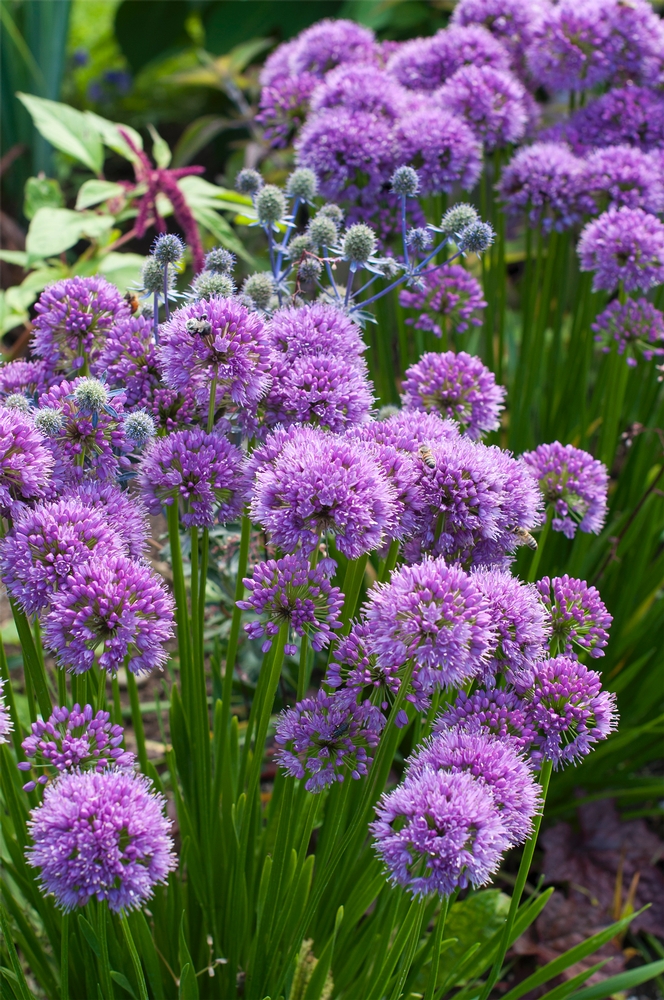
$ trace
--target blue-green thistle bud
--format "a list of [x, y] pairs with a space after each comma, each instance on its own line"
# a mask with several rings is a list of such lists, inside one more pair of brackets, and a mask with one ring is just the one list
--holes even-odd
[[55, 408], [45, 408], [37, 411], [34, 416], [34, 424], [43, 434], [49, 437], [57, 436], [64, 429], [64, 416], [62, 410]]
[[256, 194], [255, 203], [258, 220], [262, 225], [271, 226], [283, 219], [286, 213], [286, 201], [283, 191], [275, 185], [266, 185]]
[[154, 257], [148, 257], [143, 266], [142, 271], [142, 287], [144, 292], [152, 294], [157, 293], [163, 293], [164, 283], [164, 266]]
[[344, 235], [342, 246], [344, 259], [348, 260], [351, 264], [363, 264], [372, 256], [376, 247], [376, 236], [372, 229], [364, 223], [358, 223], [351, 226]]
[[317, 247], [324, 246], [333, 246], [336, 242], [338, 234], [337, 227], [333, 219], [328, 216], [324, 216], [319, 213], [309, 224], [307, 231], [309, 237], [313, 245]]
[[256, 170], [249, 168], [241, 169], [236, 178], [235, 187], [242, 194], [249, 195], [253, 195], [257, 193], [263, 185], [263, 180], [260, 174]]
[[192, 296], [194, 300], [209, 299], [213, 297], [229, 297], [234, 294], [235, 288], [232, 278], [228, 275], [204, 270], [191, 282]]
[[467, 226], [478, 220], [478, 214], [476, 210], [472, 205], [465, 203], [460, 203], [450, 208], [444, 215], [442, 219], [440, 228], [444, 235], [450, 237], [454, 236]]
[[458, 234], [457, 239], [457, 244], [461, 250], [478, 254], [485, 251], [494, 241], [494, 232], [490, 224], [478, 220], [463, 228]]
[[396, 169], [391, 179], [391, 184], [393, 192], [400, 196], [411, 197], [417, 194], [419, 187], [419, 178], [416, 170], [409, 166], [402, 166]]
[[432, 233], [429, 229], [422, 227], [418, 227], [409, 229], [406, 235], [406, 242], [409, 247], [418, 251], [424, 251], [432, 245], [433, 239]]
[[7, 408], [16, 410], [27, 413], [31, 410], [30, 400], [24, 395], [20, 393], [11, 393], [2, 401], [2, 405]]
[[291, 173], [287, 179], [286, 186], [287, 194], [291, 197], [300, 199], [302, 201], [311, 202], [317, 193], [318, 185], [318, 181], [315, 173], [311, 170], [307, 168], [298, 168]]
[[142, 448], [156, 433], [156, 427], [153, 419], [145, 410], [140, 410], [128, 414], [124, 419], [124, 429], [126, 437], [134, 443], [138, 448]]
[[244, 296], [249, 299], [255, 308], [263, 310], [267, 308], [274, 293], [274, 281], [272, 275], [267, 272], [257, 272], [247, 278], [242, 289]]
[[215, 247], [206, 255], [204, 265], [205, 271], [221, 274], [228, 274], [233, 270], [236, 260], [235, 255], [226, 249], [221, 247]]
[[186, 247], [185, 243], [176, 234], [160, 234], [155, 240], [152, 247], [152, 254], [162, 265], [174, 264], [180, 261], [185, 253]]
[[83, 377], [75, 388], [72, 394], [82, 413], [98, 413], [109, 403], [109, 395], [107, 387], [100, 380], [90, 377]]

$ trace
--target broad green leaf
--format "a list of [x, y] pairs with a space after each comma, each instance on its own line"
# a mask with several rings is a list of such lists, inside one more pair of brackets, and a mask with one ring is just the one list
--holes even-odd
[[59, 254], [73, 246], [84, 236], [93, 239], [100, 239], [111, 229], [115, 221], [113, 217], [72, 211], [68, 209], [40, 208], [32, 221], [26, 239], [26, 249], [30, 259], [51, 257]]
[[41, 207], [51, 207], [58, 208], [64, 206], [64, 199], [58, 180], [44, 177], [29, 177], [25, 183], [23, 213], [30, 221]]
[[98, 204], [112, 198], [121, 196], [126, 193], [122, 185], [107, 181], [94, 178], [85, 182], [79, 190], [75, 206], [78, 211], [82, 210]]
[[138, 254], [130, 253], [111, 252], [100, 259], [98, 270], [106, 279], [114, 284], [123, 292], [127, 290], [129, 286], [137, 284], [140, 278], [142, 268], [146, 258]]
[[0, 250], [0, 260], [23, 267], [27, 267], [28, 259], [27, 252], [23, 251]]
[[167, 143], [159, 134], [156, 129], [152, 124], [148, 124], [148, 128], [153, 142], [152, 149], [152, 156], [156, 164], [160, 168], [167, 168], [170, 164], [172, 156], [170, 148]]
[[120, 133], [120, 128], [129, 136], [137, 149], [142, 151], [143, 143], [140, 134], [128, 125], [114, 123], [90, 111], [86, 111], [85, 116], [91, 127], [94, 128], [100, 140], [110, 149], [132, 162], [136, 162], [138, 158]]
[[572, 1000], [603, 1000], [619, 992], [630, 990], [664, 973], [664, 959], [611, 977], [593, 986], [582, 989], [572, 995]]
[[29, 317], [27, 311], [18, 311], [12, 308], [7, 301], [5, 292], [0, 289], [0, 336], [2, 336], [10, 330], [27, 322]]
[[96, 174], [101, 173], [104, 159], [103, 147], [98, 133], [85, 114], [65, 104], [18, 92], [18, 97], [31, 115], [36, 128], [53, 146], [84, 165]]
[[247, 217], [255, 219], [256, 215], [251, 199], [246, 196], [212, 184], [201, 177], [193, 175], [182, 178], [178, 183], [190, 207], [196, 204], [203, 204], [230, 211], [240, 212]]

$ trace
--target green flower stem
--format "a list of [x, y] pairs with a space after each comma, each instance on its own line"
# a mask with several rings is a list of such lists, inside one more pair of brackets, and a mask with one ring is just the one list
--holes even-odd
[[227, 760], [227, 745], [235, 661], [237, 652], [242, 613], [236, 602], [242, 599], [244, 592], [244, 585], [243, 580], [246, 575], [251, 531], [251, 521], [247, 515], [242, 517], [239, 559], [234, 599], [234, 605], [226, 655], [222, 700], [221, 729], [224, 742], [224, 756]]
[[425, 908], [425, 900], [416, 898], [411, 905], [404, 927], [404, 932], [410, 930], [404, 960], [393, 991], [391, 995], [391, 1000], [398, 1000], [402, 997], [404, 984], [410, 970], [420, 936]]
[[539, 779], [542, 793], [541, 800], [541, 811], [534, 817], [532, 833], [525, 845], [511, 899], [510, 907], [496, 957], [490, 974], [481, 993], [480, 1000], [487, 1000], [499, 977], [510, 942], [511, 935], [522, 895], [530, 868], [540, 829], [543, 811], [553, 766], [551, 761], [547, 760], [542, 763]]
[[348, 634], [351, 621], [356, 609], [368, 559], [368, 554], [363, 554], [355, 560], [349, 560], [345, 576], [343, 590], [345, 597], [341, 618], [343, 625], [341, 632], [342, 636]]
[[11, 598], [10, 604], [19, 637], [23, 655], [24, 665], [34, 688], [40, 712], [45, 721], [51, 716], [52, 706], [44, 665], [40, 662], [28, 620], [24, 612]]
[[135, 677], [128, 667], [128, 658], [125, 663], [125, 667], [128, 691], [130, 700], [133, 730], [137, 745], [137, 750], [140, 767], [142, 772], [146, 774], [148, 761], [145, 743], [145, 736], [143, 723], [140, 708], [138, 689]]
[[399, 539], [392, 539], [387, 555], [381, 565], [378, 578], [380, 583], [384, 583], [389, 580], [392, 572], [395, 568], [399, 553], [400, 543]]
[[60, 1000], [70, 1000], [69, 993], [69, 926], [70, 916], [68, 912], [64, 912], [62, 916], [61, 932], [60, 971]]
[[106, 705], [106, 690], [107, 678], [106, 671], [101, 667], [99, 667], [99, 675], [96, 702], [96, 710], [99, 711], [104, 710]]
[[167, 513], [173, 575], [173, 587], [176, 604], [176, 618], [178, 637], [178, 645], [180, 656], [180, 672], [183, 700], [189, 684], [189, 636], [188, 617], [179, 526], [179, 511], [176, 502], [167, 507]]
[[68, 705], [67, 689], [66, 682], [66, 673], [64, 669], [58, 669], [56, 674], [57, 678], [58, 698], [59, 705], [63, 707]]
[[441, 947], [450, 901], [450, 896], [444, 896], [442, 902], [435, 929], [431, 966], [425, 996], [425, 1000], [435, 1000], [440, 961]]
[[114, 1000], [114, 994], [111, 976], [108, 950], [107, 929], [107, 903], [104, 901], [97, 904], [97, 931], [100, 948], [99, 966], [102, 992], [103, 990], [104, 1000]]
[[550, 504], [547, 510], [546, 519], [541, 531], [537, 540], [537, 548], [533, 555], [528, 574], [527, 582], [531, 583], [535, 582], [539, 565], [541, 560], [543, 551], [550, 531], [554, 512], [553, 508]]
[[[297, 688], [297, 702], [304, 698], [308, 681], [307, 660], [308, 659], [309, 645], [308, 635], [305, 633], [301, 638]], [[312, 552], [310, 559], [310, 569], [314, 569], [317, 564], [320, 551], [319, 543], [317, 543]]]
[[148, 993], [143, 971], [136, 947], [133, 938], [127, 917], [123, 915], [120, 920], [120, 926], [124, 936], [138, 983], [140, 1000], [148, 1000]]
[[121, 705], [119, 684], [117, 674], [114, 674], [112, 678], [112, 687], [114, 723], [121, 726], [123, 722], [122, 710]]
[[19, 761], [26, 760], [21, 746], [22, 738], [22, 729], [17, 712], [11, 680], [3, 642], [0, 635], [0, 675], [4, 681], [3, 692], [3, 696], [8, 709], [13, 728], [11, 735], [12, 741]]
[[614, 345], [608, 360], [609, 370], [607, 383], [604, 398], [597, 456], [610, 470], [616, 450], [617, 438], [625, 397], [629, 373], [629, 368], [623, 355], [618, 354], [617, 349]]

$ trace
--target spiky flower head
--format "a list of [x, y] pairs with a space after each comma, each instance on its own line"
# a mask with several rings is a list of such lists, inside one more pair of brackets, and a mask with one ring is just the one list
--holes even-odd
[[13, 724], [3, 691], [5, 681], [0, 677], [0, 744], [8, 742], [7, 737], [13, 730]]
[[118, 770], [111, 770], [100, 773], [73, 771], [63, 775], [53, 784], [46, 787], [42, 804], [32, 811], [29, 827], [33, 845], [27, 849], [28, 864], [41, 870], [39, 878], [43, 892], [54, 894], [57, 905], [66, 911], [85, 906], [93, 897], [107, 901], [110, 909], [119, 913], [141, 907], [152, 895], [156, 885], [164, 882], [177, 863], [170, 834], [171, 823], [165, 814], [166, 799], [156, 792], [147, 777]]
[[229, 275], [234, 268], [236, 260], [235, 255], [223, 247], [215, 247], [206, 254], [204, 270], [210, 272], [222, 275]]
[[527, 749], [532, 741], [534, 733], [529, 727], [526, 718], [526, 708], [523, 700], [513, 689], [494, 688], [488, 689], [478, 688], [469, 696], [462, 690], [458, 692], [455, 702], [447, 707], [434, 723], [434, 732], [441, 734], [454, 729], [476, 732], [482, 731], [512, 742], [514, 746], [521, 750]]
[[275, 291], [274, 279], [269, 272], [256, 272], [248, 277], [245, 281], [242, 289], [244, 297], [249, 300], [254, 307], [261, 310], [266, 310]]
[[83, 377], [77, 381], [72, 395], [81, 413], [86, 415], [97, 414], [109, 405], [110, 397], [108, 389], [104, 383], [98, 379], [90, 377]]
[[143, 266], [141, 274], [141, 286], [143, 291], [147, 294], [162, 294], [164, 289], [164, 265], [156, 257], [148, 257]]
[[32, 416], [18, 409], [0, 408], [0, 513], [4, 516], [15, 516], [20, 510], [24, 502], [43, 499], [49, 494], [54, 466], [53, 458], [47, 446], [47, 441], [33, 421]]
[[174, 264], [178, 263], [182, 258], [186, 250], [186, 246], [183, 240], [175, 234], [167, 233], [162, 233], [156, 237], [151, 250], [152, 255], [163, 265]]
[[22, 748], [28, 761], [18, 764], [19, 769], [25, 772], [37, 769], [43, 773], [35, 780], [31, 780], [23, 787], [25, 791], [31, 791], [39, 784], [45, 784], [60, 772], [76, 770], [93, 770], [100, 772], [109, 767], [132, 770], [136, 759], [134, 754], [123, 749], [123, 727], [111, 723], [109, 713], [101, 710], [96, 712], [89, 703], [81, 708], [77, 702], [70, 711], [66, 706], [56, 706], [46, 723], [40, 719], [32, 723], [30, 735], [22, 741]]
[[38, 429], [47, 437], [57, 436], [62, 430], [64, 426], [65, 420], [62, 410], [56, 409], [44, 409], [35, 412], [33, 420], [35, 427]]
[[156, 435], [156, 427], [153, 418], [144, 410], [139, 410], [128, 414], [124, 419], [124, 429], [126, 437], [136, 445], [139, 449], [145, 446], [150, 439]]
[[408, 230], [406, 234], [406, 243], [413, 250], [421, 252], [425, 251], [431, 247], [433, 240], [433, 234], [428, 228], [422, 227], [415, 227]]
[[664, 225], [657, 217], [637, 208], [633, 209], [623, 206], [608, 210], [596, 219], [587, 224], [581, 234], [577, 249], [583, 271], [593, 271], [593, 290], [614, 291], [620, 283], [626, 291], [640, 290], [646, 292], [649, 288], [664, 282]]
[[[318, 651], [328, 646], [335, 630], [342, 628], [340, 616], [343, 600], [340, 589], [331, 585], [324, 567], [311, 567], [301, 555], [289, 555], [277, 560], [269, 560], [254, 567], [253, 578], [244, 580], [244, 585], [250, 593], [247, 599], [237, 602], [239, 609], [256, 612], [260, 618], [243, 626], [251, 639], [264, 638], [262, 649], [264, 653], [271, 648], [272, 639], [286, 623], [295, 635], [308, 637], [314, 650]], [[296, 652], [296, 646], [288, 642], [285, 653], [292, 655]]]
[[292, 261], [297, 261], [309, 251], [313, 250], [314, 246], [313, 242], [308, 232], [294, 237], [290, 242], [287, 248], [286, 253], [287, 257]]
[[216, 296], [226, 298], [235, 294], [235, 286], [233, 280], [228, 274], [207, 270], [202, 270], [193, 280], [191, 284], [192, 293], [192, 297], [195, 301], [206, 300]]
[[478, 255], [487, 250], [493, 243], [495, 239], [495, 234], [493, 229], [490, 224], [478, 220], [466, 226], [460, 230], [456, 237], [456, 242], [460, 250], [466, 253], [472, 252]]
[[250, 168], [243, 168], [238, 174], [236, 178], [235, 185], [236, 189], [242, 194], [249, 195], [254, 195], [262, 188], [264, 183], [262, 177], [258, 171]]
[[563, 532], [567, 538], [574, 538], [577, 527], [582, 531], [597, 534], [601, 531], [606, 517], [607, 506], [608, 472], [604, 464], [586, 452], [571, 445], [564, 446], [557, 441], [550, 444], [542, 444], [533, 451], [524, 454], [521, 459], [538, 481], [545, 503], [553, 508], [552, 526], [554, 530]]
[[438, 268], [424, 275], [421, 287], [401, 290], [399, 294], [399, 301], [402, 306], [415, 311], [416, 316], [406, 316], [405, 323], [417, 329], [428, 330], [438, 337], [442, 336], [443, 328], [456, 333], [466, 332], [470, 325], [482, 326], [481, 311], [487, 307], [479, 281], [460, 264], [451, 264], [444, 268]]
[[596, 319], [592, 325], [596, 341], [604, 343], [604, 352], [611, 350], [611, 340], [617, 341], [617, 350], [620, 355], [625, 355], [627, 365], [634, 368], [637, 364], [637, 358], [639, 354], [647, 361], [664, 356], [664, 314], [643, 297], [636, 300], [630, 298], [622, 305], [619, 300], [614, 300]]
[[274, 226], [283, 219], [286, 214], [286, 202], [284, 194], [281, 189], [274, 185], [269, 184], [262, 187], [255, 196], [255, 205], [259, 223], [264, 226], [270, 228]]
[[341, 310], [329, 304], [315, 302], [299, 307], [286, 307], [274, 311], [266, 330], [271, 350], [272, 369], [274, 376], [273, 388], [278, 389], [278, 380], [288, 374], [294, 361], [303, 356], [332, 356], [345, 358], [349, 366], [365, 374], [366, 368], [360, 357], [366, 349], [359, 327]]
[[323, 266], [317, 258], [313, 257], [305, 257], [300, 262], [298, 266], [298, 277], [300, 281], [305, 283], [314, 281], [318, 279], [322, 272]]
[[527, 220], [533, 225], [541, 224], [545, 231], [565, 231], [580, 220], [585, 213], [594, 211], [594, 204], [589, 197], [584, 179], [585, 165], [564, 143], [551, 141], [534, 143], [517, 151], [504, 170], [498, 185], [498, 190], [510, 214], [527, 213]]
[[476, 209], [472, 205], [465, 203], [458, 203], [447, 210], [442, 218], [440, 228], [443, 234], [449, 237], [454, 237], [462, 230], [473, 223], [477, 222], [479, 218]]
[[333, 203], [326, 203], [318, 211], [317, 216], [331, 219], [335, 224], [339, 228], [343, 222], [344, 216], [343, 210], [337, 205]]
[[367, 703], [353, 706], [336, 694], [328, 695], [321, 689], [315, 698], [307, 698], [284, 712], [278, 720], [275, 741], [279, 748], [275, 756], [277, 762], [288, 775], [305, 781], [305, 788], [311, 792], [319, 792], [335, 782], [343, 782], [347, 776], [358, 779], [367, 774], [371, 761], [371, 752], [377, 746], [384, 721], [382, 715]]
[[300, 167], [293, 171], [288, 177], [286, 183], [286, 193], [291, 197], [310, 204], [317, 193], [318, 187], [318, 182], [315, 172], [305, 167]]
[[391, 180], [391, 186], [394, 193], [401, 197], [413, 197], [419, 192], [419, 179], [416, 169], [407, 165], [398, 167], [393, 174]]
[[613, 619], [607, 610], [596, 588], [579, 579], [571, 578], [566, 574], [561, 577], [543, 577], [536, 585], [551, 619], [551, 655], [562, 653], [573, 658], [579, 652], [585, 652], [594, 658], [602, 657], [609, 638], [608, 632]]
[[[344, 698], [354, 704], [368, 701], [379, 709], [385, 715], [389, 713], [389, 708], [400, 688], [399, 667], [383, 665], [373, 648], [369, 627], [365, 620], [352, 622], [349, 634], [337, 638], [325, 678], [326, 685], [336, 690], [340, 698]], [[395, 723], [400, 728], [408, 723], [408, 714], [402, 710], [397, 716]]]
[[342, 250], [344, 259], [355, 265], [366, 263], [375, 251], [377, 243], [376, 235], [370, 227], [363, 223], [357, 223], [347, 228], [342, 241]]
[[327, 215], [319, 213], [310, 222], [307, 229], [307, 234], [311, 242], [312, 247], [331, 246], [337, 242], [338, 230], [337, 225], [334, 220]]
[[27, 396], [21, 393], [12, 393], [7, 396], [1, 401], [1, 405], [8, 409], [17, 410], [26, 414], [31, 412], [31, 403]]
[[98, 667], [114, 674], [126, 662], [130, 671], [136, 675], [164, 665], [168, 655], [164, 647], [173, 635], [173, 600], [160, 579], [147, 565], [130, 559], [124, 555], [105, 556], [95, 553], [89, 561], [74, 567], [64, 589], [53, 595], [49, 611], [44, 620], [44, 643], [54, 654], [59, 667], [79, 674], [91, 669], [98, 653]]

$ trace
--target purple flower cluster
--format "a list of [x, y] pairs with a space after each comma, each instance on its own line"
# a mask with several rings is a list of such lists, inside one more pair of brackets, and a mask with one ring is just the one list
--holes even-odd
[[594, 271], [593, 290], [603, 289], [613, 292], [620, 284], [627, 291], [639, 290], [646, 291], [653, 286], [664, 282], [664, 225], [657, 217], [646, 212], [642, 209], [623, 207], [609, 209], [585, 227], [581, 235], [577, 249], [583, 271]]
[[398, 135], [402, 163], [415, 163], [417, 167], [423, 193], [451, 192], [455, 185], [469, 191], [479, 179], [482, 163], [482, 147], [470, 125], [461, 118], [447, 110], [437, 107], [429, 101], [423, 101], [401, 120]]
[[46, 787], [42, 804], [32, 812], [29, 829], [34, 844], [27, 851], [29, 865], [40, 869], [40, 883], [44, 892], [53, 894], [58, 905], [66, 911], [85, 906], [90, 899], [107, 900], [111, 911], [122, 912], [140, 907], [152, 896], [155, 885], [164, 882], [176, 863], [170, 831], [171, 823], [164, 814], [165, 798], [152, 790], [151, 783], [146, 777], [115, 769], [100, 773], [74, 771], [64, 774], [53, 784]]
[[573, 446], [554, 443], [541, 445], [533, 451], [523, 455], [521, 459], [538, 482], [546, 505], [553, 509], [552, 528], [563, 533], [569, 538], [573, 538], [578, 527], [581, 531], [598, 534], [602, 529], [606, 516], [607, 505], [608, 473], [605, 466], [586, 452]]
[[126, 407], [130, 409], [144, 404], [153, 397], [155, 390], [161, 387], [161, 375], [158, 365], [157, 350], [153, 337], [152, 325], [144, 316], [130, 316], [117, 320], [98, 355], [98, 359], [93, 366], [93, 373], [99, 377], [104, 376], [110, 387], [123, 389]]
[[413, 39], [396, 48], [387, 63], [387, 70], [401, 85], [409, 90], [423, 92], [435, 91], [450, 77], [460, 69], [467, 66], [488, 67], [503, 71], [510, 68], [509, 54], [503, 45], [484, 27], [477, 25], [460, 25], [437, 32], [433, 37]]
[[585, 171], [583, 161], [573, 155], [565, 144], [556, 142], [538, 142], [518, 150], [503, 172], [498, 187], [499, 193], [509, 212], [515, 214], [525, 212], [530, 223], [536, 225], [541, 224], [545, 230], [563, 231], [580, 221], [583, 215], [591, 209], [585, 185]]
[[[366, 621], [354, 621], [348, 635], [342, 636], [337, 640], [324, 682], [330, 687], [338, 690], [339, 696], [353, 704], [368, 701], [386, 714], [400, 686], [399, 666], [385, 664], [374, 650], [371, 631]], [[404, 711], [402, 716], [395, 720], [397, 726], [407, 723], [408, 717]]]
[[610, 350], [612, 341], [616, 341], [618, 354], [626, 356], [626, 363], [631, 367], [636, 367], [639, 353], [647, 361], [664, 356], [664, 314], [644, 298], [628, 299], [623, 305], [616, 299], [598, 316], [592, 326], [597, 341], [603, 343], [606, 353]]
[[50, 494], [54, 462], [46, 440], [40, 431], [35, 427], [31, 416], [15, 409], [0, 408], [0, 516], [12, 517], [19, 513], [26, 502], [43, 499]]
[[[253, 578], [244, 580], [244, 585], [250, 592], [248, 599], [237, 602], [239, 608], [259, 614], [258, 620], [244, 625], [249, 638], [265, 638], [262, 647], [264, 653], [271, 648], [272, 639], [286, 623], [295, 635], [308, 637], [314, 650], [319, 651], [328, 645], [342, 625], [340, 617], [343, 601], [340, 589], [331, 585], [324, 567], [318, 566], [311, 568], [301, 555], [290, 555], [277, 560], [269, 560], [254, 567]], [[287, 643], [286, 655], [296, 653], [296, 646]]]
[[522, 65], [526, 50], [532, 42], [544, 16], [549, 7], [547, 0], [530, 0], [527, 4], [519, 0], [459, 0], [452, 13], [452, 25], [482, 25], [507, 48], [518, 67]]
[[32, 724], [31, 733], [21, 744], [28, 761], [17, 764], [20, 770], [29, 771], [34, 768], [44, 771], [41, 776], [23, 786], [25, 791], [31, 791], [39, 784], [46, 784], [53, 775], [65, 771], [90, 769], [100, 772], [109, 767], [132, 769], [135, 763], [135, 755], [123, 749], [123, 728], [110, 722], [109, 713], [104, 711], [94, 713], [91, 705], [81, 706], [75, 703], [71, 711], [65, 706], [55, 707], [48, 721], [38, 720]]
[[493, 373], [483, 365], [480, 359], [463, 352], [448, 351], [443, 353], [432, 352], [422, 355], [419, 361], [406, 370], [402, 386], [402, 400], [405, 410], [422, 410], [426, 412], [436, 412], [457, 422], [468, 437], [475, 440], [499, 428], [499, 417], [504, 405], [505, 389], [497, 385]]
[[44, 359], [30, 360], [19, 359], [0, 365], [0, 398], [19, 393], [32, 400], [47, 389], [54, 377], [52, 371]]
[[625, 206], [631, 209], [640, 209], [657, 215], [664, 209], [664, 187], [662, 183], [661, 163], [653, 156], [627, 144], [596, 149], [586, 157], [583, 184], [595, 200], [598, 211]]
[[504, 740], [508, 740], [520, 750], [528, 750], [535, 732], [530, 729], [527, 717], [527, 704], [514, 689], [492, 688], [487, 690], [480, 688], [468, 695], [462, 690], [458, 693], [455, 702], [446, 709], [437, 719], [434, 728], [435, 732], [442, 733], [455, 729], [473, 732], [484, 731]]
[[551, 647], [552, 655], [563, 653], [573, 658], [576, 654], [576, 646], [582, 652], [586, 652], [593, 658], [602, 657], [608, 642], [608, 633], [612, 620], [596, 588], [581, 580], [572, 578], [566, 575], [554, 578], [544, 577], [535, 584], [551, 619]]
[[427, 330], [441, 338], [443, 330], [459, 333], [465, 333], [470, 326], [482, 326], [481, 311], [487, 307], [479, 282], [462, 265], [453, 264], [447, 267], [433, 270], [422, 277], [422, 287], [401, 290], [399, 294], [399, 302], [404, 308], [416, 310], [418, 314], [416, 318], [407, 317], [405, 323], [418, 329]]
[[144, 556], [149, 530], [147, 512], [139, 499], [127, 491], [123, 491], [117, 486], [102, 482], [86, 481], [68, 489], [63, 498], [80, 501], [83, 506], [91, 510], [102, 512], [108, 525], [121, 539], [131, 557], [139, 560]]
[[436, 94], [434, 99], [441, 107], [450, 111], [468, 123], [488, 151], [517, 142], [524, 136], [528, 120], [528, 113], [525, 89], [516, 77], [507, 70], [476, 64], [463, 67], [455, 72]]

